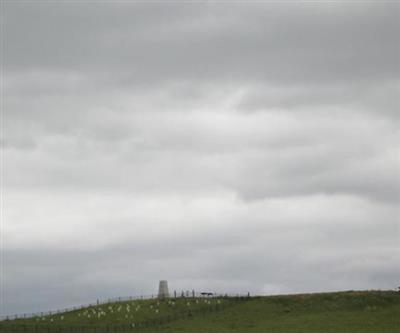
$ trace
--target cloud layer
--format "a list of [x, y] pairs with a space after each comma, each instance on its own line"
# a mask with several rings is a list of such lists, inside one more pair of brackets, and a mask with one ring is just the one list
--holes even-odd
[[153, 294], [160, 279], [168, 279], [173, 289], [209, 289], [221, 292], [281, 293], [366, 288], [394, 288], [398, 284], [400, 252], [399, 208], [399, 39], [399, 4], [391, 2], [375, 3], [273, 3], [229, 4], [207, 2], [192, 4], [161, 3], [55, 2], [4, 2], [4, 164], [5, 183], [2, 279], [4, 283], [2, 313], [33, 311], [88, 302], [98, 298], [134, 294]]

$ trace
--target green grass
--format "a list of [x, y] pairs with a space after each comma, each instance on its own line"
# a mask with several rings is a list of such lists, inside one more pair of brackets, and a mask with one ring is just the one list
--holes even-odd
[[[140, 332], [153, 333], [170, 333], [174, 332], [201, 333], [249, 332], [258, 333], [353, 333], [400, 333], [400, 293], [388, 291], [365, 291], [363, 292], [346, 292], [315, 294], [263, 297], [254, 297], [244, 301], [218, 299], [207, 301], [199, 299], [181, 299], [173, 300], [176, 305], [172, 305], [171, 301], [159, 302], [155, 300], [116, 303], [68, 313], [61, 320], [61, 315], [48, 316], [45, 320], [35, 318], [14, 321], [21, 323], [32, 324], [43, 321], [48, 325], [93, 325], [137, 323], [147, 320], [177, 314], [192, 308], [193, 316], [182, 319], [173, 320], [159, 327], [144, 328]], [[214, 309], [217, 304], [221, 310], [210, 312], [202, 312], [206, 309]]]
[[93, 331], [89, 328], [96, 326], [100, 326], [105, 329], [106, 324], [112, 327], [124, 325], [136, 327], [146, 322], [152, 322], [169, 316], [172, 318], [187, 317], [189, 312], [193, 315], [224, 308], [236, 302], [232, 299], [218, 298], [177, 298], [162, 301], [157, 299], [147, 300], [140, 300], [117, 302], [100, 305], [63, 313], [23, 319], [10, 320], [1, 322], [0, 331], [11, 331], [11, 329], [29, 332], [59, 332], [59, 327], [63, 327], [65, 332], [69, 331], [66, 327], [73, 327], [77, 332], [79, 327], [85, 326], [87, 331]]
[[[248, 332], [259, 333], [313, 333], [400, 333], [400, 294], [393, 292], [346, 292], [342, 293], [316, 294], [252, 298], [248, 301], [229, 308], [222, 312], [209, 315], [205, 318], [195, 317], [191, 320], [182, 320], [170, 323], [163, 328], [162, 332], [169, 333], [175, 332], [202, 333]], [[160, 330], [149, 330], [145, 332], [160, 332]]]

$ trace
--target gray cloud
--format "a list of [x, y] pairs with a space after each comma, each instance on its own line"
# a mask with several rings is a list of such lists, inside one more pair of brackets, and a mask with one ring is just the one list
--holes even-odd
[[[238, 288], [256, 293], [266, 293], [369, 288], [391, 288], [400, 272], [395, 264], [398, 258], [397, 237], [398, 228], [395, 209], [388, 210], [384, 207], [372, 206], [360, 200], [347, 197], [337, 198], [333, 201], [325, 197], [315, 197], [311, 199], [297, 199], [270, 201], [255, 203], [250, 207], [242, 203], [225, 204], [224, 213], [219, 212], [218, 219], [228, 221], [222, 224], [195, 213], [190, 228], [183, 227], [180, 232], [153, 234], [133, 232], [124, 228], [130, 239], [114, 244], [102, 245], [100, 240], [105, 227], [98, 220], [91, 236], [97, 248], [72, 248], [47, 246], [33, 250], [10, 248], [6, 256], [8, 269], [5, 274], [9, 287], [6, 299], [11, 309], [29, 309], [72, 305], [82, 301], [90, 301], [97, 297], [104, 298], [131, 293], [154, 292], [154, 281], [142, 277], [167, 275], [173, 289], [209, 288], [235, 292]], [[21, 286], [25, 293], [34, 295], [23, 308], [15, 295], [21, 295]], [[127, 223], [115, 216], [107, 231], [112, 234], [115, 228]], [[192, 205], [191, 209], [196, 211], [208, 206], [200, 201], [199, 205]], [[72, 242], [76, 235], [70, 234], [65, 241]], [[30, 277], [28, 282], [21, 276], [21, 272]], [[152, 225], [144, 227], [150, 233]], [[326, 211], [335, 212], [327, 217]], [[286, 207], [291, 207], [292, 211], [288, 212]], [[376, 217], [382, 219], [377, 224]], [[43, 279], [49, 282], [45, 286]]]
[[258, 79], [270, 82], [311, 82], [398, 78], [398, 3], [338, 5], [296, 4], [291, 6], [287, 4], [241, 5], [170, 4], [165, 6], [136, 4], [79, 4], [65, 3], [61, 4], [37, 3], [28, 6], [24, 4], [7, 5], [7, 41], [6, 54], [10, 70], [21, 68], [28, 69], [53, 69], [77, 70], [89, 73], [103, 73], [107, 81], [119, 77], [135, 83], [171, 80], [197, 80], [222, 79], [249, 80]]
[[1, 273], [5, 280], [2, 314], [60, 307], [120, 295], [153, 293], [159, 278], [167, 278], [175, 289], [209, 288], [218, 291], [268, 293], [395, 287], [399, 254], [399, 163], [398, 154], [399, 67], [398, 3], [306, 3], [224, 4], [207, 2], [192, 4], [160, 3], [58, 2], [5, 2], [4, 150], [5, 180], [4, 266]]

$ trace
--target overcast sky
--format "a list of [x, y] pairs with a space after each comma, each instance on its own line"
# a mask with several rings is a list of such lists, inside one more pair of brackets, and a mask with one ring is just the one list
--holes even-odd
[[156, 293], [159, 279], [167, 279], [171, 289], [268, 294], [357, 289], [393, 289], [400, 285], [400, 184], [399, 163], [400, 3], [396, 1], [308, 2], [200, 2], [10, 1], [2, 1], [3, 25], [4, 209], [2, 231], [2, 314], [47, 310], [113, 297]]

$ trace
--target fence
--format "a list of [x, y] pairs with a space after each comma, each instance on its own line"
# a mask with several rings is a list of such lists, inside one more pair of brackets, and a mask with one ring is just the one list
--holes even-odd
[[[51, 311], [46, 311], [31, 313], [27, 313], [8, 315], [0, 316], [0, 322], [4, 320], [26, 319], [36, 317], [43, 317], [51, 315], [60, 314], [80, 310], [91, 307], [99, 305], [104, 305], [112, 303], [119, 302], [139, 300], [148, 300], [152, 299], [157, 298], [157, 295], [151, 294], [153, 295], [128, 296], [122, 297], [118, 297], [110, 298], [102, 300], [98, 300], [92, 303], [82, 304], [78, 306], [69, 307], [55, 310]], [[245, 294], [211, 293], [195, 292], [194, 290], [190, 291], [183, 291], [177, 292], [176, 290], [169, 296], [172, 298], [180, 298], [184, 297], [187, 298], [218, 297], [228, 297], [232, 298], [237, 297], [248, 297], [251, 295], [249, 293]]]
[[39, 317], [43, 317], [56, 314], [60, 314], [68, 312], [75, 311], [87, 308], [98, 305], [102, 305], [112, 303], [126, 301], [151, 299], [154, 298], [154, 295], [149, 295], [145, 296], [136, 296], [120, 297], [110, 298], [103, 300], [97, 300], [96, 302], [84, 304], [77, 306], [69, 307], [50, 311], [46, 311], [31, 313], [27, 313], [10, 315], [0, 316], [0, 322], [4, 320], [11, 320], [28, 318]]
[[[79, 325], [74, 324], [62, 325], [34, 324], [30, 324], [16, 323], [10, 320], [0, 322], [0, 332], [5, 332], [9, 333], [13, 332], [36, 333], [105, 333], [138, 331], [147, 328], [162, 326], [175, 320], [190, 318], [194, 316], [203, 315], [220, 311], [240, 302], [248, 300], [250, 295], [238, 295], [218, 294], [209, 295], [197, 294], [193, 292], [192, 295], [182, 294], [178, 297], [187, 297], [194, 298], [200, 295], [200, 297], [207, 297], [222, 298], [230, 300], [230, 302], [215, 304], [209, 307], [182, 311], [171, 314], [150, 319], [143, 320], [134, 324], [127, 323], [119, 324]], [[119, 301], [146, 299], [145, 297], [120, 297], [112, 300], [112, 302]], [[108, 304], [108, 301], [103, 303], [97, 302], [92, 305]], [[146, 298], [150, 299], [151, 297]]]

